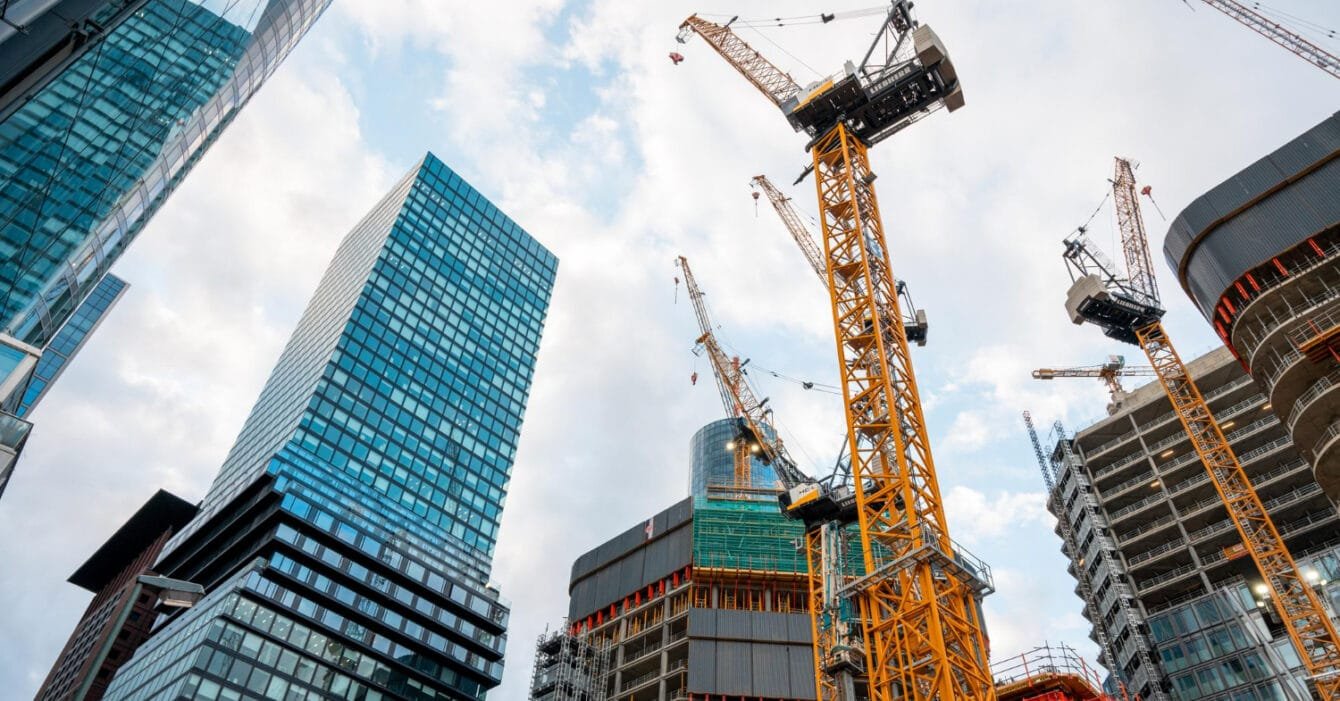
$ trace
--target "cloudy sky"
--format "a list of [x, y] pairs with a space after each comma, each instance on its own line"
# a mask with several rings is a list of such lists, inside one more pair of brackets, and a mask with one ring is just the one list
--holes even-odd
[[[688, 381], [709, 369], [692, 355], [694, 319], [674, 281], [673, 257], [689, 256], [729, 345], [759, 368], [818, 382], [836, 382], [831, 320], [822, 291], [770, 210], [756, 210], [747, 181], [759, 172], [789, 184], [805, 163], [804, 139], [700, 41], [674, 44], [675, 26], [690, 12], [787, 16], [864, 7], [796, 1], [748, 2], [345, 0], [332, 8], [158, 215], [115, 271], [134, 286], [34, 416], [37, 427], [0, 506], [0, 678], [20, 699], [39, 685], [90, 595], [63, 581], [155, 489], [163, 487], [194, 500], [203, 495], [340, 238], [423, 151], [434, 151], [557, 254], [561, 264], [497, 551], [494, 576], [514, 605], [505, 680], [493, 699], [524, 699], [535, 637], [565, 613], [567, 574], [575, 556], [687, 494], [689, 437], [700, 425], [723, 415], [712, 383]], [[1035, 383], [1027, 371], [1045, 365], [1092, 364], [1121, 349], [1065, 320], [1059, 241], [1088, 217], [1105, 193], [1114, 153], [1142, 161], [1138, 175], [1170, 218], [1197, 195], [1340, 108], [1340, 83], [1206, 7], [1165, 0], [932, 1], [917, 8], [951, 49], [968, 98], [964, 110], [934, 116], [872, 151], [894, 267], [931, 318], [930, 345], [914, 352], [954, 536], [994, 566], [998, 588], [985, 607], [994, 653], [999, 658], [1046, 641], [1066, 641], [1091, 653], [1018, 411], [1029, 407], [1043, 425], [1060, 418], [1077, 429], [1103, 414], [1106, 394], [1098, 382]], [[870, 19], [742, 34], [805, 84], [856, 56], [879, 21]], [[832, 463], [842, 429], [838, 399], [756, 372], [794, 452], [811, 468]], [[1158, 257], [1170, 324], [1187, 358], [1210, 350], [1216, 341]], [[1322, 0], [1273, 0], [1273, 8], [1340, 27], [1340, 5]], [[1094, 220], [1093, 237], [1111, 249], [1115, 231], [1109, 207]], [[788, 190], [805, 212], [814, 212], [811, 182]], [[1167, 225], [1147, 206], [1149, 229], [1159, 247]]]

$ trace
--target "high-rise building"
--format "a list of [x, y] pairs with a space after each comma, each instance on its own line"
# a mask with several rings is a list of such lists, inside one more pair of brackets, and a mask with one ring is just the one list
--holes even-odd
[[[1305, 672], [1271, 603], [1262, 599], [1261, 577], [1160, 384], [1151, 383], [1132, 391], [1115, 414], [1056, 442], [1052, 460], [1061, 510], [1057, 517], [1067, 519], [1082, 552], [1066, 552], [1073, 568], [1086, 567], [1097, 602], [1091, 625], [1104, 627], [1117, 659], [1104, 658], [1106, 667], [1120, 671], [1130, 691], [1145, 699], [1306, 699]], [[1312, 478], [1309, 464], [1299, 455], [1259, 388], [1225, 348], [1190, 361], [1188, 368], [1295, 559], [1333, 606], [1340, 603], [1340, 589], [1330, 583], [1340, 577], [1340, 518]]]
[[[18, 0], [0, 3], [0, 168], [0, 492], [7, 481], [32, 426], [21, 418], [41, 396], [69, 357], [67, 352], [46, 353], [48, 345], [72, 316], [96, 311], [101, 302], [83, 305], [89, 294], [102, 294], [111, 283], [106, 272], [205, 152], [329, 4], [328, 0]], [[38, 378], [36, 391], [27, 388], [35, 367], [51, 373]]]
[[1315, 477], [1332, 501], [1340, 505], [1340, 345], [1340, 116], [1339, 112], [1195, 199], [1174, 221], [1165, 240], [1164, 253], [1188, 295], [1214, 327], [1223, 342], [1256, 379], [1302, 455], [1312, 463]]
[[[38, 28], [54, 22], [58, 36], [69, 35], [74, 17], [80, 27], [95, 28], [57, 63], [30, 61], [19, 92], [8, 96], [0, 132], [0, 331], [42, 348], [179, 183], [322, 12], [330, 0], [144, 0], [87, 0], [77, 3], [49, 3], [28, 21]], [[7, 37], [0, 51], [35, 42], [29, 53], [43, 56], [46, 42], [67, 43], [36, 30]]]
[[158, 567], [166, 576], [201, 583], [209, 593], [197, 606], [165, 622], [112, 682], [109, 699], [259, 697], [477, 699], [500, 681], [509, 606], [488, 582], [495, 539], [557, 263], [553, 255], [430, 153], [344, 239], [204, 501], [199, 516], [171, 541]]
[[67, 368], [75, 355], [81, 350], [89, 337], [128, 288], [128, 284], [109, 272], [98, 283], [43, 350], [14, 412], [18, 417], [27, 417]]
[[188, 604], [199, 595], [199, 587], [158, 577], [151, 568], [172, 533], [187, 523], [196, 513], [195, 506], [168, 492], [160, 490], [133, 514], [70, 578], [70, 582], [93, 593], [93, 597], [35, 698], [39, 701], [95, 701], [101, 698], [117, 669], [129, 659], [139, 645], [149, 636], [155, 608], [165, 599], [177, 604]]
[[[711, 422], [697, 431], [691, 439], [691, 495], [698, 497], [707, 497], [710, 492], [715, 495], [725, 495], [769, 501], [776, 501], [779, 484], [775, 469], [759, 458], [752, 458], [749, 484], [742, 489], [735, 484], [735, 442], [741, 439], [740, 419], [728, 418]], [[765, 424], [763, 429], [772, 439], [771, 428]]]

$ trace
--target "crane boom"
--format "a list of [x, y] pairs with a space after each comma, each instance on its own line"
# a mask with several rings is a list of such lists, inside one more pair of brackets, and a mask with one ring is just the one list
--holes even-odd
[[1115, 163], [1113, 185], [1114, 203], [1119, 229], [1122, 233], [1122, 245], [1127, 267], [1127, 278], [1130, 285], [1156, 305], [1159, 297], [1154, 269], [1147, 242], [1147, 237], [1140, 209], [1136, 182], [1131, 161], [1117, 156]]
[[778, 68], [736, 35], [729, 27], [730, 23], [719, 25], [692, 15], [681, 24], [678, 41], [684, 43], [689, 32], [697, 33], [733, 67], [779, 108], [799, 93], [800, 87], [789, 74]]
[[[1284, 626], [1321, 698], [1340, 699], [1340, 637], [1313, 587], [1306, 581], [1182, 360], [1176, 351], [1162, 324], [1163, 308], [1155, 288], [1153, 298], [1129, 281], [1118, 280], [1085, 238], [1066, 240], [1065, 256], [1074, 282], [1068, 295], [1067, 308], [1075, 324], [1090, 322], [1104, 329], [1105, 335], [1138, 345], [1144, 351], [1252, 559], [1261, 574]], [[1117, 217], [1128, 260], [1148, 260], [1148, 239], [1137, 206], [1128, 217]], [[1120, 177], [1113, 182], [1115, 195], [1124, 188]], [[1123, 161], [1118, 159], [1119, 177]]]
[[828, 282], [825, 257], [805, 224], [791, 202], [790, 198], [786, 196], [764, 175], [759, 175], [752, 178], [752, 183], [763, 191], [801, 251], [809, 265], [823, 285], [827, 288]]
[[767, 399], [759, 400], [746, 379], [741, 361], [725, 353], [715, 336], [711, 319], [704, 300], [705, 294], [698, 285], [686, 258], [680, 255], [678, 261], [701, 334], [696, 342], [703, 347], [713, 371], [724, 406], [728, 412], [739, 419], [742, 436], [735, 441], [735, 488], [745, 488], [750, 486], [752, 462], [756, 452], [765, 463], [773, 465], [784, 485], [789, 488], [809, 478], [798, 471], [780, 441], [769, 437]]
[[1123, 356], [1113, 354], [1107, 362], [1100, 365], [1068, 368], [1040, 368], [1032, 371], [1032, 378], [1040, 380], [1051, 380], [1061, 378], [1100, 378], [1106, 383], [1115, 401], [1120, 393], [1124, 391], [1119, 378], [1130, 376], [1156, 376], [1154, 369], [1147, 366], [1127, 367]]
[[1223, 13], [1289, 51], [1320, 68], [1333, 77], [1340, 78], [1340, 58], [1294, 32], [1289, 30], [1236, 0], [1202, 0], [1209, 6]]
[[[1069, 518], [1061, 494], [1057, 491], [1053, 470], [1044, 453], [1029, 411], [1024, 411], [1022, 415], [1047, 491], [1047, 499], [1057, 517], [1064, 543], [1074, 563], [1074, 573], [1089, 620], [1093, 621], [1100, 648], [1107, 661], [1107, 666], [1114, 671], [1117, 678], [1124, 685], [1125, 681], [1120, 671], [1116, 650], [1108, 634], [1094, 591], [1091, 578]], [[1063, 434], [1059, 440], [1066, 440]]]

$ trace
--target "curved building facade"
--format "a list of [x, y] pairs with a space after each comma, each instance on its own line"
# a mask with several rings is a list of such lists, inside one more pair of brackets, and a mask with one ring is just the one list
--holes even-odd
[[[780, 487], [775, 469], [758, 459], [752, 460], [750, 484], [747, 489], [737, 490], [734, 486], [734, 444], [738, 434], [735, 418], [728, 418], [711, 422], [697, 431], [691, 439], [691, 495], [696, 498], [706, 497], [711, 492], [716, 493], [723, 490], [738, 492], [741, 497], [775, 500]], [[763, 429], [773, 437], [770, 426]]]
[[1315, 477], [1331, 500], [1340, 504], [1340, 365], [1340, 116], [1339, 112], [1194, 200], [1175, 220], [1165, 240], [1164, 253], [1182, 285], [1228, 347], [1259, 384], [1304, 457], [1313, 465]]

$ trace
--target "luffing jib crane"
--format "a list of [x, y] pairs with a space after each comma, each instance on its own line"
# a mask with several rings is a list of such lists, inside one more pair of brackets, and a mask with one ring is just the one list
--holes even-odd
[[[856, 495], [865, 575], [850, 585], [847, 594], [856, 602], [861, 616], [870, 698], [874, 701], [995, 698], [979, 601], [992, 587], [986, 566], [960, 549], [950, 538], [906, 335], [898, 321], [902, 315], [866, 150], [942, 106], [952, 111], [963, 105], [963, 95], [952, 64], [935, 33], [911, 18], [911, 2], [895, 0], [875, 39], [858, 66], [848, 62], [843, 73], [803, 89], [728, 28], [691, 15], [681, 26], [681, 41], [696, 32], [782, 111], [795, 130], [807, 133], [818, 195], [826, 278], [832, 307], [847, 427], [847, 448]], [[817, 698], [827, 700], [837, 696], [831, 669], [816, 668]]]
[[1280, 24], [1271, 20], [1256, 10], [1237, 0], [1201, 0], [1207, 5], [1227, 15], [1233, 19], [1323, 70], [1334, 77], [1340, 78], [1340, 58]]
[[840, 600], [840, 591], [847, 581], [841, 566], [845, 561], [843, 527], [856, 520], [856, 496], [850, 487], [838, 481], [838, 473], [818, 481], [798, 469], [771, 425], [771, 411], [750, 386], [741, 362], [725, 353], [718, 342], [701, 290], [685, 256], [677, 259], [702, 334], [696, 339], [707, 355], [725, 407], [737, 420], [734, 447], [736, 489], [749, 484], [750, 464], [754, 456], [775, 468], [783, 488], [779, 499], [785, 516], [802, 522], [805, 527], [808, 596], [816, 668], [826, 667], [833, 670], [833, 688], [839, 701], [856, 701], [856, 679], [863, 671], [863, 644]]
[[1059, 378], [1099, 378], [1107, 385], [1112, 401], [1108, 411], [1113, 411], [1120, 405], [1125, 392], [1119, 377], [1145, 376], [1152, 377], [1156, 375], [1152, 367], [1146, 366], [1126, 367], [1124, 355], [1110, 355], [1105, 363], [1093, 366], [1062, 368], [1040, 368], [1032, 371], [1032, 378], [1040, 380], [1051, 380]]
[[1313, 586], [1304, 578], [1195, 383], [1167, 335], [1161, 320], [1164, 311], [1155, 283], [1130, 160], [1117, 158], [1113, 185], [1128, 274], [1123, 278], [1082, 233], [1066, 239], [1064, 255], [1073, 282], [1065, 305], [1074, 324], [1094, 323], [1109, 337], [1139, 346], [1148, 358], [1242, 538], [1243, 543], [1261, 573], [1287, 631], [1322, 700], [1340, 698], [1340, 638]]
[[[828, 282], [825, 259], [808, 228], [793, 205], [790, 198], [786, 196], [763, 174], [753, 177], [752, 183], [766, 195], [809, 264], [826, 290]], [[904, 316], [901, 321], [908, 340], [919, 346], [925, 346], [928, 334], [928, 319], [925, 311], [916, 307], [904, 280], [894, 280]]]

